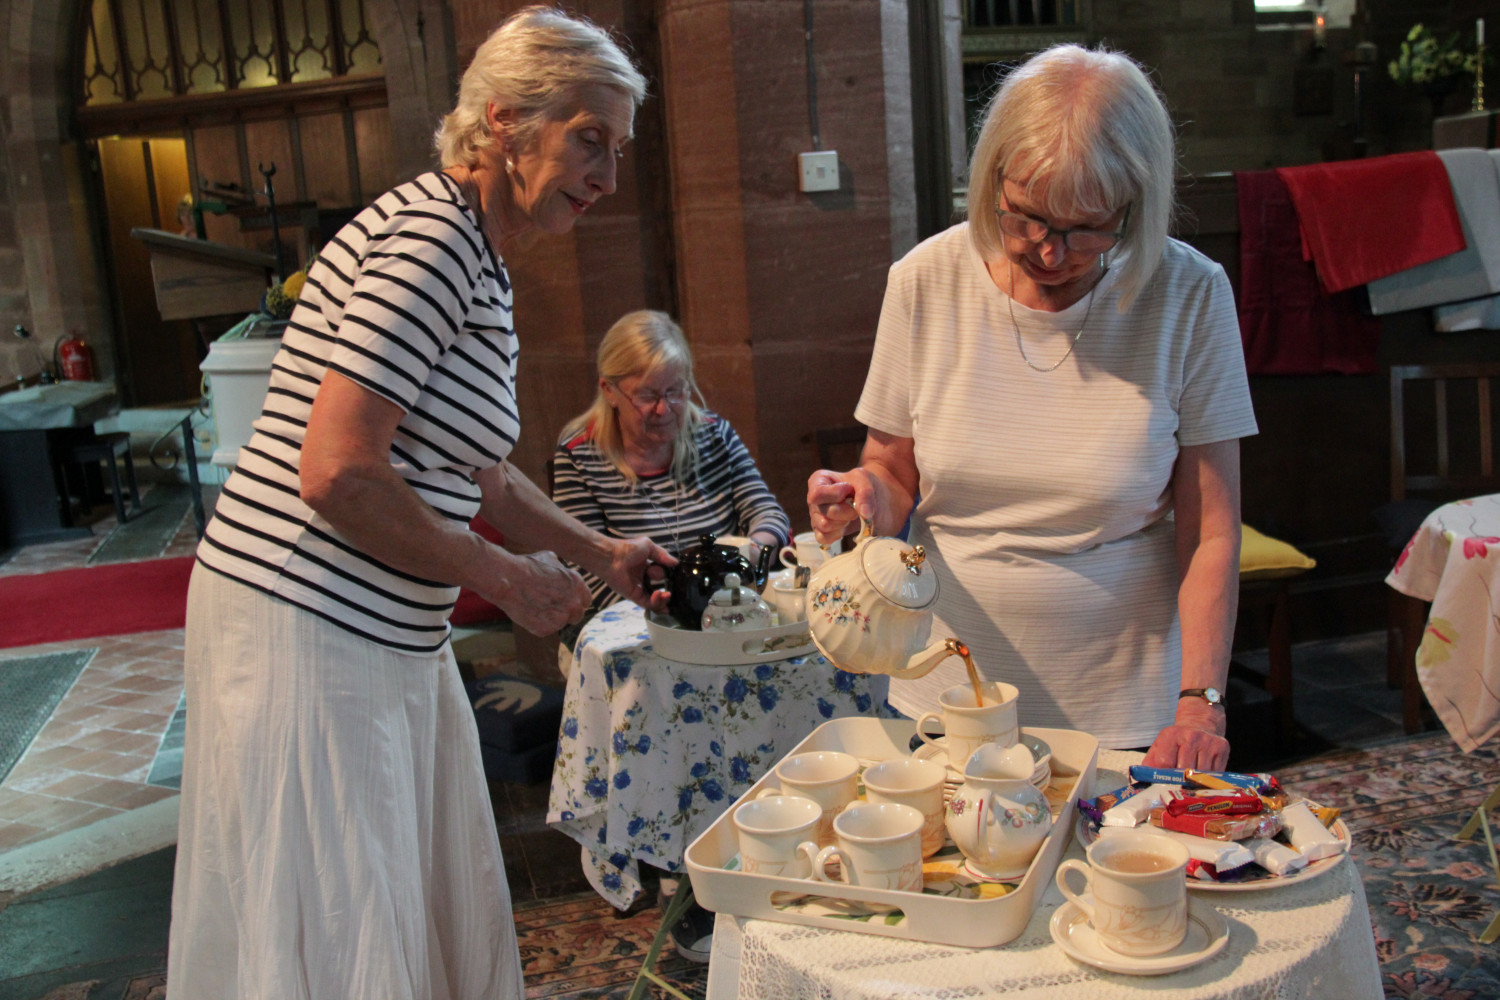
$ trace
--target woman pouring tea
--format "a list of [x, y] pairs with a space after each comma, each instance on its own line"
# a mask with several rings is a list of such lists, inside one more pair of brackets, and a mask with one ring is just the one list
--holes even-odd
[[[968, 220], [922, 243], [891, 269], [869, 373], [855, 416], [869, 428], [859, 468], [810, 476], [807, 501], [821, 542], [854, 532], [865, 517], [877, 534], [894, 535], [906, 520], [942, 584], [932, 635], [962, 638], [985, 677], [1016, 685], [1024, 722], [1087, 731], [1109, 748], [1149, 747], [1146, 764], [1220, 770], [1229, 756], [1222, 701], [1237, 599], [1240, 488], [1238, 438], [1256, 433], [1231, 290], [1222, 268], [1167, 234], [1173, 199], [1174, 135], [1165, 106], [1142, 70], [1124, 55], [1065, 44], [1042, 52], [1011, 73], [988, 108], [972, 157]], [[889, 701], [911, 717], [936, 708], [940, 692], [966, 680], [960, 660], [949, 658], [924, 677], [893, 682]]]

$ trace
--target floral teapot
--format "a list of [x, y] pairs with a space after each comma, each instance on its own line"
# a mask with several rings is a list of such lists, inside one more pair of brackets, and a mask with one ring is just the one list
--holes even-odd
[[862, 519], [861, 531], [852, 550], [825, 560], [810, 576], [805, 602], [807, 618], [816, 647], [840, 670], [859, 673], [883, 673], [902, 679], [922, 677], [949, 655], [966, 655], [966, 648], [955, 638], [929, 644], [933, 608], [940, 586], [931, 568], [924, 568], [925, 552], [922, 546], [910, 546], [896, 538], [874, 536], [870, 523]]

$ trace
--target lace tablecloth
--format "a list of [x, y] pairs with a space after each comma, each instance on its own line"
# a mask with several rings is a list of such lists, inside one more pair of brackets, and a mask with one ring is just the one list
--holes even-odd
[[840, 672], [817, 654], [743, 666], [688, 665], [660, 657], [653, 649], [641, 609], [627, 603], [604, 610], [583, 629], [576, 648], [576, 665], [569, 678], [546, 821], [583, 845], [585, 873], [596, 890], [617, 908], [626, 909], [640, 894], [639, 861], [673, 872], [680, 870], [687, 845], [812, 730], [829, 719], [857, 715], [900, 717], [886, 703], [889, 677]]
[[[817, 997], [826, 1000], [888, 1000], [892, 997], [947, 998], [1125, 998], [1146, 996], [1184, 1000], [1366, 1000], [1383, 996], [1371, 925], [1359, 871], [1350, 857], [1318, 878], [1259, 891], [1193, 892], [1194, 900], [1211, 903], [1229, 922], [1227, 947], [1213, 958], [1177, 973], [1159, 976], [1133, 976], [1107, 972], [1073, 961], [1053, 942], [1047, 924], [1063, 899], [1054, 884], [1044, 895], [1024, 933], [1007, 945], [991, 949], [969, 949], [720, 915], [716, 925], [707, 999]], [[1141, 755], [1101, 750], [1099, 770], [1121, 772]], [[1075, 839], [1064, 856], [1084, 857]], [[1095, 787], [1111, 781], [1104, 775]]]
[[1386, 582], [1400, 592], [1433, 604], [1415, 658], [1417, 675], [1429, 703], [1458, 745], [1470, 753], [1500, 730], [1500, 600], [1500, 495], [1489, 495], [1447, 504], [1428, 516], [1403, 551]]

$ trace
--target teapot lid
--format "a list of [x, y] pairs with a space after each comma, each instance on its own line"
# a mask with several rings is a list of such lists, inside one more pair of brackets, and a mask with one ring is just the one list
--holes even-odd
[[867, 539], [858, 549], [863, 570], [867, 578], [883, 598], [901, 607], [914, 610], [925, 609], [936, 600], [939, 586], [935, 572], [925, 565], [925, 549], [921, 546], [910, 546], [898, 539], [889, 536]]

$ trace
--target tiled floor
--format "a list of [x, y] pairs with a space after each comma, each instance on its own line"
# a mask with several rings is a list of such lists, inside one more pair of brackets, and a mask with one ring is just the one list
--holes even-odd
[[[29, 748], [0, 784], [0, 851], [41, 840], [174, 795], [176, 789], [147, 783], [151, 768], [182, 694], [182, 631], [177, 630], [63, 642], [0, 650], [0, 660], [68, 650], [96, 650]], [[115, 518], [102, 507], [91, 538], [24, 547], [0, 566], [2, 576], [84, 567], [90, 554], [115, 527]], [[185, 513], [179, 530], [162, 554], [168, 556], [190, 555], [196, 542], [191, 513]], [[217, 491], [205, 487], [205, 502], [211, 504]], [[82, 605], [74, 613], [88, 613]]]

